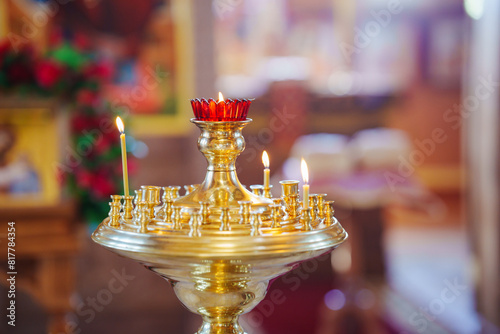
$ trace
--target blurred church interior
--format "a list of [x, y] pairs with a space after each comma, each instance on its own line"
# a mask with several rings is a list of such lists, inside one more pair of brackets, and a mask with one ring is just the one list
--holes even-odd
[[[115, 255], [91, 241], [90, 235], [109, 212], [109, 196], [122, 190], [119, 134], [113, 122], [119, 114], [126, 124], [130, 186], [201, 183], [207, 163], [197, 149], [198, 129], [188, 121], [192, 116], [190, 98], [217, 98], [219, 92], [230, 98], [255, 98], [248, 114], [254, 121], [243, 131], [247, 145], [237, 164], [239, 179], [246, 185], [262, 183], [262, 150], [270, 153], [272, 190], [279, 193], [281, 179], [300, 179], [300, 158], [308, 159], [312, 192], [327, 193], [335, 203], [335, 215], [349, 233], [349, 240], [330, 255], [305, 263], [273, 283], [271, 290], [280, 291], [280, 299], [265, 302], [243, 317], [242, 324], [252, 334], [500, 333], [500, 184], [499, 161], [500, 3], [495, 0], [353, 0], [0, 0], [0, 218], [1, 270], [0, 301], [7, 295], [7, 222], [16, 222], [17, 326], [8, 325], [4, 315], [8, 302], [2, 303], [1, 333], [37, 334], [88, 333], [158, 333], [187, 334], [195, 332], [202, 321], [183, 307], [164, 280], [134, 262]], [[119, 280], [120, 287], [110, 292], [110, 281]]]

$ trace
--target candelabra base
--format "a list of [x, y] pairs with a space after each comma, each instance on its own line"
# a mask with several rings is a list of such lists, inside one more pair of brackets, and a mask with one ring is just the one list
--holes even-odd
[[121, 255], [138, 261], [151, 270], [165, 278], [171, 283], [178, 298], [189, 310], [202, 316], [204, 322], [197, 334], [244, 334], [245, 332], [238, 323], [239, 316], [250, 311], [263, 300], [273, 279], [290, 271], [300, 263], [331, 251], [346, 239], [347, 235], [335, 219], [335, 224], [317, 230], [303, 231], [281, 235], [269, 235], [252, 237], [237, 234], [224, 237], [217, 236], [198, 238], [180, 235], [164, 235], [160, 237], [152, 233], [141, 233], [133, 232], [111, 226], [109, 220], [105, 220], [93, 234], [93, 239], [100, 244]]

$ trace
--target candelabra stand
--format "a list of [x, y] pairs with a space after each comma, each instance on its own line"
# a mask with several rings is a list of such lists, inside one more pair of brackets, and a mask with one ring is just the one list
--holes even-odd
[[194, 123], [202, 130], [197, 145], [209, 162], [205, 179], [200, 185], [185, 186], [186, 192], [180, 197], [178, 186], [162, 187], [152, 186], [143, 186], [137, 190], [135, 197], [112, 196], [110, 213], [92, 235], [94, 241], [116, 253], [138, 261], [170, 282], [180, 301], [190, 310], [201, 315], [204, 321], [197, 334], [245, 334], [238, 322], [238, 316], [254, 308], [265, 296], [271, 280], [291, 270], [301, 262], [330, 252], [347, 238], [347, 234], [333, 215], [333, 202], [325, 201], [324, 195], [313, 201], [308, 209], [302, 209], [298, 199], [298, 181], [281, 181], [282, 197], [270, 198], [262, 192], [251, 193], [239, 182], [235, 168], [235, 159], [244, 150], [245, 142], [240, 130], [252, 120], [208, 121], [193, 119]]

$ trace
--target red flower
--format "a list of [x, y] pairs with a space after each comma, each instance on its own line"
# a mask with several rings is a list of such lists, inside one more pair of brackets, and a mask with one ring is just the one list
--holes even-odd
[[110, 80], [113, 74], [113, 68], [112, 64], [103, 62], [99, 63], [94, 63], [90, 64], [85, 68], [84, 73], [85, 77], [90, 78], [94, 78], [97, 80], [102, 81], [106, 81]]
[[101, 172], [100, 174], [99, 171], [95, 178], [91, 188], [95, 197], [100, 199], [109, 198], [109, 196], [115, 193], [116, 191], [115, 186], [112, 181], [110, 177], [105, 175]]
[[82, 169], [75, 171], [76, 181], [79, 187], [86, 189], [92, 187], [93, 183], [93, 174], [90, 172], [86, 170], [80, 170]]
[[85, 50], [89, 48], [90, 44], [90, 40], [85, 34], [81, 33], [75, 33], [73, 40], [73, 43], [76, 48], [80, 50]]
[[97, 93], [89, 90], [87, 89], [83, 89], [78, 92], [76, 97], [78, 104], [89, 106], [94, 106], [97, 104], [99, 97]]
[[43, 60], [36, 64], [35, 71], [35, 76], [38, 83], [42, 88], [48, 89], [53, 87], [61, 78], [64, 72], [63, 68], [58, 64], [53, 61], [49, 60]]
[[103, 136], [106, 141], [110, 143], [111, 146], [117, 146], [121, 145], [119, 143], [120, 141], [118, 129], [114, 130], [116, 131], [103, 131]]
[[63, 40], [63, 36], [62, 31], [60, 28], [55, 28], [50, 32], [49, 39], [49, 45], [52, 47], [56, 47], [62, 44]]
[[83, 130], [90, 129], [94, 127], [95, 125], [95, 120], [93, 116], [90, 116], [82, 114], [76, 114], [72, 119], [71, 125], [74, 133], [79, 134], [83, 132]]
[[103, 135], [95, 144], [95, 153], [99, 155], [104, 153], [108, 150], [109, 150], [111, 146], [111, 142], [110, 141], [107, 137]]

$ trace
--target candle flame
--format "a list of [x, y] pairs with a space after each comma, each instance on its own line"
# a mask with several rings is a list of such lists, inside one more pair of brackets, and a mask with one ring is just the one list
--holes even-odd
[[262, 156], [262, 161], [265, 168], [269, 168], [270, 164], [268, 153], [264, 150]]
[[221, 92], [219, 92], [219, 101], [217, 102], [223, 102], [224, 100], [224, 98]]
[[124, 133], [124, 124], [120, 117], [118, 115], [116, 119], [116, 124], [120, 133]]
[[301, 171], [303, 180], [305, 184], [308, 184], [309, 182], [309, 176], [308, 167], [306, 162], [302, 157], [301, 164]]

